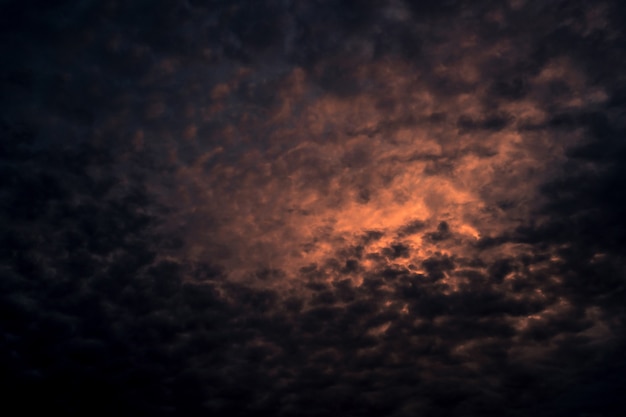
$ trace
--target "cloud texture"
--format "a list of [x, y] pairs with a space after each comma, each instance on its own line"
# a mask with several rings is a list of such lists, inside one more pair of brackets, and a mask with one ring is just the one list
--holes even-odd
[[0, 200], [2, 232], [0, 260], [0, 367], [8, 401], [26, 411], [47, 410], [73, 415], [192, 416], [196, 415], [349, 416], [624, 416], [626, 297], [624, 166], [625, 98], [624, 63], [626, 10], [619, 2], [523, 1], [438, 2], [325, 0], [311, 1], [162, 1], [91, 1], [1, 2], [1, 86]]

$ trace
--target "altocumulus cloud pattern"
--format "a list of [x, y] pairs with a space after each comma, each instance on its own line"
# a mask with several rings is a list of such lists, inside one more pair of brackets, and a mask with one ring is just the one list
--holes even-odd
[[134, 0], [6, 0], [0, 2], [0, 332], [0, 374], [4, 407], [26, 414], [167, 416], [526, 417], [623, 417], [626, 413], [626, 202], [623, 191], [626, 180], [626, 7], [621, 1], [539, 0], [418, 1], [406, 0]]

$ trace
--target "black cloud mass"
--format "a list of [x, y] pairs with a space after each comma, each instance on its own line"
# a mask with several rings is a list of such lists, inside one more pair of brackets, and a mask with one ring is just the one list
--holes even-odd
[[476, 1], [346, 0], [134, 0], [0, 0], [0, 334], [0, 377], [4, 407], [25, 414], [169, 416], [244, 416], [623, 417], [626, 413], [626, 140], [626, 6], [619, 1], [539, 0]]

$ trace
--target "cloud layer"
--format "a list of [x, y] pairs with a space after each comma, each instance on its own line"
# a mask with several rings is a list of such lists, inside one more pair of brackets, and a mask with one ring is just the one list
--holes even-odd
[[[626, 409], [619, 391], [624, 385], [625, 278], [624, 173], [624, 8], [616, 2], [442, 2], [428, 6], [406, 1], [188, 1], [182, 2], [4, 2], [0, 15], [7, 16], [0, 45], [8, 61], [0, 71], [2, 118], [0, 206], [2, 210], [0, 365], [9, 401], [26, 411], [54, 410], [70, 414], [198, 415], [353, 416], [620, 416]], [[19, 396], [28, 393], [34, 401], [22, 404]]]

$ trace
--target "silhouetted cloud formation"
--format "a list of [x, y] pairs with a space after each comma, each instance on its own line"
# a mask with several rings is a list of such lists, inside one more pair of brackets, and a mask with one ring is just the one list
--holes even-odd
[[0, 137], [0, 374], [6, 406], [30, 413], [46, 411], [74, 415], [196, 416], [459, 416], [616, 417], [625, 415], [626, 325], [625, 131], [625, 7], [618, 1], [407, 1], [299, 0], [219, 1], [8, 1], [1, 2]]

